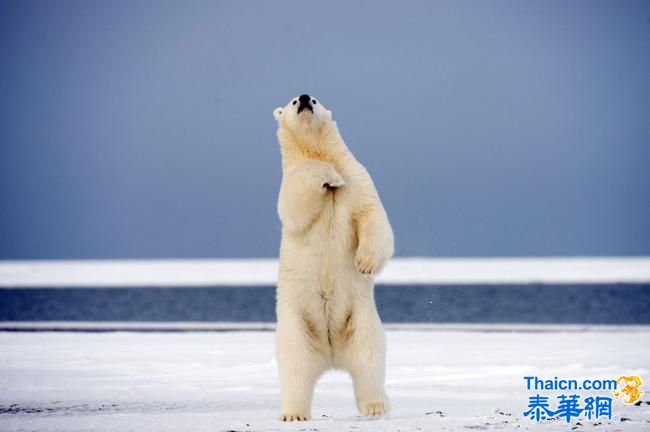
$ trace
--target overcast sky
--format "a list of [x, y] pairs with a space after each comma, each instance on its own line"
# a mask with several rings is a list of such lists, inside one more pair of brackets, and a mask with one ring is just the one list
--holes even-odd
[[272, 110], [300, 93], [314, 94], [332, 112], [349, 147], [372, 174], [395, 230], [397, 255], [455, 256], [650, 255], [650, 1], [299, 2], [25, 1], [0, 1], [0, 259], [62, 258], [276, 257], [281, 231], [275, 208], [281, 172]]

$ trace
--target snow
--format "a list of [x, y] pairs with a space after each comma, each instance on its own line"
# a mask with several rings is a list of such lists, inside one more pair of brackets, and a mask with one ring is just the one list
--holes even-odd
[[[115, 332], [93, 333], [63, 332], [0, 332], [0, 430], [95, 431], [371, 431], [548, 430], [567, 431], [578, 424], [555, 420], [540, 424], [522, 416], [531, 392], [525, 389], [523, 376], [607, 379], [633, 373], [647, 379], [650, 362], [650, 328], [601, 327], [597, 332], [587, 328], [565, 331], [555, 326], [546, 331], [484, 326], [476, 330], [441, 328], [434, 330], [388, 331], [387, 386], [393, 411], [380, 419], [363, 419], [356, 414], [350, 379], [343, 372], [329, 372], [317, 383], [311, 422], [286, 424], [277, 421], [279, 393], [274, 356], [274, 332], [268, 331], [184, 332]], [[614, 400], [614, 416], [630, 420], [601, 421], [601, 426], [580, 418], [578, 429], [640, 431], [650, 429], [650, 405], [626, 406]]]
[[[0, 262], [0, 287], [96, 287], [119, 286], [248, 286], [275, 285], [277, 277], [278, 264], [276, 259], [197, 259], [193, 260], [152, 260], [6, 261]], [[376, 282], [389, 285], [410, 284], [430, 284], [573, 283], [650, 283], [650, 257], [562, 257], [528, 258], [397, 258], [392, 258]]]

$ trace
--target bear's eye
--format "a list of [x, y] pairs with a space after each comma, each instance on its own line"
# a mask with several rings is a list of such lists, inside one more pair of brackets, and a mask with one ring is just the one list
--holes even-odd
[[295, 100], [291, 103], [294, 105], [298, 102]]
[[314, 99], [312, 100], [313, 104], [316, 104], [318, 102]]

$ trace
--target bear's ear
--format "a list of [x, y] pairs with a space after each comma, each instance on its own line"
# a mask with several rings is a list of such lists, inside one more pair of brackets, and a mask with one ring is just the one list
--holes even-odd
[[276, 121], [279, 121], [283, 113], [283, 108], [276, 108], [273, 112], [274, 117]]

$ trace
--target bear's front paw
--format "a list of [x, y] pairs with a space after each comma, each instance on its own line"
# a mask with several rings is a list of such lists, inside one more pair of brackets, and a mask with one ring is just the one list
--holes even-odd
[[366, 248], [358, 248], [356, 255], [355, 260], [358, 271], [366, 275], [374, 275], [380, 271], [384, 264], [385, 259], [381, 258], [378, 254]]
[[383, 415], [387, 413], [389, 409], [388, 402], [382, 399], [375, 400], [370, 400], [358, 402], [358, 408], [362, 415], [367, 416], [376, 416]]
[[325, 189], [329, 190], [341, 187], [345, 185], [346, 183], [342, 176], [332, 168], [333, 169], [327, 171], [321, 180], [321, 187]]
[[288, 410], [287, 412], [283, 412], [279, 417], [279, 420], [288, 422], [295, 421], [306, 421], [310, 419], [310, 415], [306, 412], [302, 412], [299, 410]]

